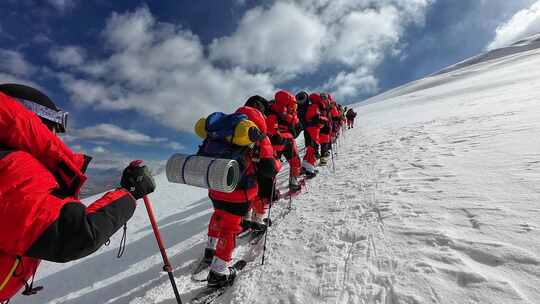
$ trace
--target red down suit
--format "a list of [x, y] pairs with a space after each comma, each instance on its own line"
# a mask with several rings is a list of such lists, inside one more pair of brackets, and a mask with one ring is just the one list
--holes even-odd
[[275, 95], [275, 103], [272, 105], [266, 121], [269, 135], [278, 159], [280, 159], [282, 155], [286, 158], [290, 166], [290, 175], [296, 177], [300, 175], [301, 168], [301, 164], [295, 137], [298, 129], [299, 121], [296, 113], [296, 109], [292, 110], [296, 105], [296, 97], [285, 91], [278, 91]]
[[304, 157], [304, 166], [309, 166], [312, 168], [307, 168], [308, 170], [313, 171], [319, 152], [320, 144], [321, 144], [320, 137], [320, 129], [329, 121], [326, 117], [321, 114], [320, 109], [323, 101], [319, 93], [313, 93], [309, 96], [310, 104], [306, 112], [305, 116], [305, 120], [307, 124], [304, 133], [305, 137], [306, 153]]
[[0, 301], [6, 301], [18, 291], [35, 272], [41, 259], [57, 262], [66, 262], [86, 256], [95, 251], [132, 216], [136, 206], [134, 198], [124, 189], [109, 192], [87, 207], [79, 201], [78, 197], [80, 189], [86, 179], [84, 172], [90, 158], [83, 155], [74, 153], [42, 123], [40, 119], [16, 100], [0, 92], [0, 222], [2, 226], [0, 233]]
[[[208, 237], [218, 239], [216, 249], [215, 256], [228, 263], [232, 258], [232, 253], [236, 245], [236, 236], [241, 230], [241, 217], [245, 215], [249, 209], [250, 202], [257, 197], [259, 184], [256, 181], [256, 174], [271, 179], [279, 172], [280, 166], [273, 156], [274, 152], [269, 139], [266, 136], [251, 152], [246, 153], [245, 158], [246, 169], [244, 175], [254, 181], [248, 188], [237, 188], [231, 193], [226, 193], [213, 190], [209, 190], [209, 196], [212, 201], [214, 208], [214, 212], [211, 217], [208, 229]], [[257, 109], [247, 106], [243, 106], [235, 112], [245, 114], [250, 120], [256, 124], [260, 131], [264, 134], [267, 130], [264, 116]]]

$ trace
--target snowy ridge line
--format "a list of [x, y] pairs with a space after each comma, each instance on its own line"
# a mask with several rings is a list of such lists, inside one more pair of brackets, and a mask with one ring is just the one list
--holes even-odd
[[533, 56], [540, 51], [540, 40], [537, 35], [533, 35], [508, 47], [497, 49], [465, 59], [462, 61], [433, 73], [426, 77], [389, 90], [378, 95], [360, 102], [365, 105], [387, 99], [394, 98], [423, 90], [445, 85], [451, 82], [460, 80], [469, 74], [481, 72], [486, 70], [491, 71], [500, 63], [504, 63], [508, 64], [514, 60], [527, 60], [528, 56]]
[[505, 57], [533, 50], [540, 48], [540, 39], [537, 34], [527, 38], [523, 39], [514, 43], [510, 46], [492, 50], [476, 56], [469, 58], [450, 66], [443, 69], [428, 76], [433, 76], [451, 72], [480, 63], [504, 58]]

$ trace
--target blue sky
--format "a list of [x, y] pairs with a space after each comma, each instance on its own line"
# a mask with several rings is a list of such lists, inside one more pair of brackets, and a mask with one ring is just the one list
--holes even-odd
[[193, 152], [199, 141], [192, 133], [192, 125], [200, 117], [215, 111], [232, 111], [251, 95], [258, 94], [269, 97], [277, 89], [297, 90], [302, 89], [331, 91], [341, 103], [356, 102], [386, 90], [419, 78], [492, 47], [499, 47], [539, 28], [540, 4], [535, 0], [298, 0], [261, 1], [241, 0], [197, 1], [163, 0], [159, 1], [6, 0], [1, 2], [0, 39], [0, 79], [4, 82], [18, 82], [37, 86], [71, 114], [70, 131], [64, 138], [69, 145], [95, 157], [97, 169], [124, 165], [130, 157], [161, 161], [175, 152]]

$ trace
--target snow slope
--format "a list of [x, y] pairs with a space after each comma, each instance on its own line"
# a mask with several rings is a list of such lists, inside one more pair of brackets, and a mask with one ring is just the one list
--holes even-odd
[[[287, 212], [287, 202], [281, 201], [272, 211], [274, 223], [269, 232], [266, 265], [260, 266], [260, 246], [250, 246], [241, 241], [235, 256], [253, 260], [239, 276], [235, 285], [218, 303], [403, 303], [530, 303], [540, 303], [540, 147], [540, 50], [533, 49], [481, 62], [420, 80], [357, 105], [357, 126], [342, 137], [335, 163], [335, 174], [330, 166], [322, 168], [320, 176], [308, 182], [306, 192], [293, 201], [293, 211]], [[47, 264], [38, 273], [38, 284], [45, 284], [45, 292], [29, 298], [18, 297], [11, 303], [176, 303], [167, 278], [160, 270], [161, 262], [142, 204], [129, 226], [127, 251], [122, 259], [115, 258], [119, 235], [115, 236], [110, 246], [83, 260], [63, 265]], [[175, 276], [184, 301], [204, 285], [191, 282], [188, 273], [203, 250], [204, 233], [210, 212], [204, 190], [168, 183], [160, 175], [157, 193], [152, 196], [162, 233], [175, 269]], [[279, 177], [282, 182], [288, 173], [282, 172]]]

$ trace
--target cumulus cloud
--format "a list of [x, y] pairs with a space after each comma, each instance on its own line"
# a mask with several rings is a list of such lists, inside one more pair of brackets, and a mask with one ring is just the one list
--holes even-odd
[[5, 73], [10, 74], [17, 76], [27, 76], [35, 71], [35, 67], [25, 59], [23, 54], [12, 50], [0, 49], [0, 70]]
[[27, 61], [25, 57], [22, 53], [12, 50], [0, 49], [0, 78], [2, 83], [13, 83], [24, 84], [38, 89], [42, 91], [42, 92], [46, 92], [46, 90], [38, 84], [31, 80], [38, 69], [34, 65]]
[[350, 100], [359, 95], [374, 92], [378, 89], [375, 69], [386, 56], [407, 55], [400, 53], [402, 35], [406, 26], [423, 24], [425, 12], [433, 0], [278, 0], [269, 5], [252, 8], [241, 18], [235, 31], [227, 36], [217, 38], [205, 47], [197, 35], [175, 24], [158, 22], [146, 6], [123, 14], [113, 13], [107, 21], [101, 36], [108, 53], [105, 57], [95, 58], [83, 49], [70, 46], [51, 51], [51, 57], [59, 66], [70, 67], [67, 72], [57, 74], [67, 92], [81, 104], [104, 110], [134, 110], [167, 126], [182, 131], [190, 132], [197, 118], [214, 111], [231, 111], [253, 94], [271, 96], [277, 84], [318, 71], [321, 66], [336, 66], [344, 69], [322, 81], [325, 87]]
[[531, 35], [540, 33], [540, 1], [538, 1], [530, 7], [517, 12], [514, 16], [507, 21], [497, 27], [493, 41], [488, 44], [487, 49], [490, 50], [507, 46], [521, 39]]
[[378, 91], [378, 80], [372, 75], [369, 72], [367, 68], [362, 68], [353, 72], [341, 72], [326, 83], [323, 87], [324, 91], [329, 91], [333, 93], [334, 97], [338, 100], [342, 100], [356, 96], [362, 93], [364, 94], [375, 93]]
[[78, 67], [76, 73], [62, 73], [59, 77], [72, 98], [97, 108], [109, 110], [124, 110], [133, 109], [166, 125], [175, 129], [190, 132], [196, 119], [213, 111], [230, 111], [241, 104], [252, 94], [270, 94], [274, 88], [269, 73], [250, 73], [240, 67], [221, 69], [214, 66], [204, 55], [204, 48], [196, 35], [171, 24], [157, 22], [146, 6], [132, 12], [121, 14], [112, 14], [102, 35], [111, 54], [106, 58], [88, 59], [88, 64]]
[[399, 23], [399, 15], [398, 10], [393, 6], [384, 7], [379, 10], [372, 10], [354, 11], [344, 17], [340, 25], [335, 28], [335, 39], [331, 48], [328, 49], [328, 55], [332, 58], [351, 66], [374, 66], [380, 63], [385, 55], [387, 50], [391, 50], [398, 42], [401, 34], [401, 27]]
[[82, 140], [97, 145], [90, 151], [94, 153], [109, 153], [109, 150], [103, 147], [103, 145], [109, 145], [110, 142], [124, 142], [130, 144], [143, 146], [148, 145], [157, 145], [176, 151], [184, 149], [186, 147], [178, 142], [162, 137], [154, 137], [132, 129], [127, 129], [111, 124], [100, 124], [80, 129], [71, 130], [69, 135], [63, 134], [61, 136], [63, 141], [67, 143], [76, 143]]
[[257, 7], [247, 12], [241, 20], [238, 29], [230, 36], [214, 40], [210, 47], [210, 57], [214, 60], [225, 60], [250, 68], [288, 72], [301, 72], [312, 71], [319, 64], [322, 48], [326, 34], [326, 29], [317, 16], [303, 10], [299, 7], [291, 3], [278, 2], [268, 9]]
[[[403, 45], [400, 41], [407, 26], [422, 26], [425, 21], [426, 10], [434, 0], [280, 0], [269, 6], [256, 7], [246, 12], [235, 32], [229, 36], [215, 39], [210, 46], [210, 57], [214, 60], [240, 66], [249, 70], [269, 72], [273, 75], [276, 83], [283, 81], [283, 76], [308, 74], [325, 65], [340, 65], [345, 70], [329, 78], [325, 86], [337, 89], [338, 84], [347, 85], [341, 89], [342, 96], [354, 97], [354, 94], [344, 92], [371, 93], [377, 88], [374, 72], [377, 66], [388, 56], [407, 56], [400, 51]], [[367, 78], [372, 85], [363, 85], [353, 91], [350, 85], [354, 83], [365, 84]]]
[[124, 142], [132, 144], [141, 145], [145, 145], [164, 142], [168, 140], [165, 138], [154, 138], [148, 135], [142, 133], [135, 130], [125, 129], [112, 124], [97, 124], [99, 125], [84, 128], [82, 129], [74, 130], [73, 136], [78, 139], [104, 139]]
[[78, 66], [84, 63], [85, 57], [85, 52], [82, 48], [74, 46], [67, 46], [65, 47], [60, 47], [54, 48], [49, 52], [49, 56], [53, 62], [60, 66]]

